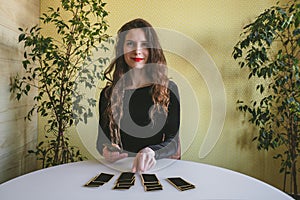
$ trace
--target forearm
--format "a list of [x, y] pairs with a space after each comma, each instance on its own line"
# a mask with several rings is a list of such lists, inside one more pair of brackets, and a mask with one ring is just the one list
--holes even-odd
[[103, 144], [108, 143], [110, 143], [110, 139], [107, 137], [102, 128], [99, 123], [98, 128], [98, 136], [96, 146], [97, 149], [100, 154], [103, 155], [103, 146], [104, 148]]
[[107, 121], [107, 117], [105, 111], [106, 108], [108, 104], [109, 103], [107, 98], [105, 96], [105, 90], [107, 90], [107, 87], [101, 91], [99, 101], [99, 115], [98, 132], [98, 136], [96, 146], [97, 149], [100, 154], [103, 155], [103, 148], [104, 148], [103, 144], [108, 143], [110, 143], [110, 133]]
[[167, 158], [173, 155], [177, 152], [178, 148], [178, 133], [175, 137], [166, 139], [165, 141], [159, 144], [155, 145], [150, 145], [149, 148], [151, 148], [155, 153], [155, 159], [158, 159]]

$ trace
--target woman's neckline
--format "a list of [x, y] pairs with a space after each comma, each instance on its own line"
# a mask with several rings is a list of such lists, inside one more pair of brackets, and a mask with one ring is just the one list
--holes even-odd
[[130, 87], [125, 88], [125, 90], [134, 90], [146, 88], [154, 86], [153, 85], [153, 83], [148, 83], [150, 84], [144, 84], [139, 86], [133, 87], [132, 86]]

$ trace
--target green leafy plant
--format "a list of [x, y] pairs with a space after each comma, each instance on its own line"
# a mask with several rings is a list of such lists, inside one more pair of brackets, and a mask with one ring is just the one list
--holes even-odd
[[258, 133], [253, 140], [257, 141], [257, 148], [265, 150], [276, 149], [280, 152], [273, 158], [281, 160], [280, 173], [284, 173], [283, 190], [286, 191], [289, 177], [290, 179], [290, 193], [298, 195], [297, 174], [299, 170], [296, 163], [299, 162], [300, 122], [300, 75], [299, 62], [300, 54], [299, 50], [300, 44], [300, 5], [299, 0], [293, 0], [282, 6], [279, 2], [259, 15], [254, 22], [245, 26], [239, 42], [235, 45], [233, 53], [234, 59], [238, 60], [240, 68], [248, 68], [249, 78], [256, 80], [256, 89], [258, 96], [249, 103], [238, 100], [239, 110], [249, 115], [249, 122], [258, 128]]
[[[108, 13], [104, 8], [106, 4], [99, 0], [61, 0], [59, 8], [55, 8], [49, 7], [48, 12], [42, 14], [39, 21], [46, 26], [53, 27], [56, 31], [55, 37], [47, 36], [40, 26], [37, 25], [31, 28], [20, 29], [19, 42], [24, 43], [24, 59], [22, 63], [24, 71], [21, 75], [16, 75], [13, 79], [11, 85], [11, 92], [15, 95], [18, 100], [27, 95], [35, 87], [37, 91], [33, 98], [35, 103], [25, 118], [31, 120], [32, 115], [36, 112], [47, 119], [47, 124], [45, 128], [45, 139], [38, 144], [36, 150], [28, 151], [37, 155], [37, 159], [42, 161], [42, 167], [46, 167], [84, 159], [79, 149], [70, 145], [67, 130], [74, 125], [80, 122], [86, 123], [88, 118], [93, 116], [91, 108], [97, 104], [95, 99], [86, 97], [78, 88], [83, 86], [90, 89], [95, 87], [97, 80], [103, 79], [102, 69], [110, 60], [106, 57], [100, 57], [92, 60], [93, 52], [98, 50], [104, 52], [108, 50], [107, 45], [114, 41], [105, 33], [108, 27], [106, 19]], [[83, 106], [83, 101], [87, 102], [88, 106]]]

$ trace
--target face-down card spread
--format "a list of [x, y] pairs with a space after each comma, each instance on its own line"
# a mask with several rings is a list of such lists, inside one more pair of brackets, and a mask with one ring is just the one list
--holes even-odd
[[97, 187], [101, 186], [106, 183], [110, 181], [110, 179], [114, 176], [113, 174], [101, 173], [99, 174], [88, 181], [84, 186], [91, 187]]
[[190, 189], [194, 189], [195, 187], [196, 186], [192, 184], [183, 179], [184, 178], [178, 177], [173, 177], [171, 178], [167, 178], [167, 181], [170, 183], [176, 188], [181, 191], [189, 190]]
[[158, 190], [162, 190], [163, 188], [160, 182], [156, 176], [155, 174], [141, 174], [142, 183], [143, 183], [145, 191], [151, 191]]
[[135, 178], [134, 173], [130, 172], [122, 172], [116, 182], [114, 187], [112, 188], [115, 189], [128, 189], [132, 186], [133, 186], [135, 182]]

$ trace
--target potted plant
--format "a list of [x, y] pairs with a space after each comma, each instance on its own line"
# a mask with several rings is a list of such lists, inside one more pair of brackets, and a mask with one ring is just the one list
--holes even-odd
[[[239, 110], [249, 115], [249, 122], [257, 127], [258, 133], [253, 139], [257, 142], [257, 149], [262, 150], [276, 149], [279, 153], [273, 158], [281, 160], [281, 166], [279, 171], [284, 174], [283, 183], [283, 190], [297, 197], [298, 194], [299, 166], [298, 167], [300, 151], [299, 145], [300, 139], [300, 69], [299, 65], [300, 53], [300, 30], [299, 26], [300, 22], [300, 0], [292, 0], [285, 4], [278, 3], [265, 11], [256, 18], [254, 22], [245, 26], [241, 35], [241, 39], [234, 47], [233, 55], [234, 59], [238, 60], [240, 68], [248, 68], [249, 79], [254, 79], [256, 83], [255, 87], [258, 94], [251, 102], [245, 102], [238, 100]], [[287, 186], [289, 182], [289, 190]]]
[[[91, 88], [95, 87], [96, 81], [103, 78], [102, 69], [110, 59], [103, 57], [92, 59], [92, 55], [93, 51], [98, 50], [104, 51], [108, 50], [107, 45], [112, 41], [109, 36], [105, 33], [108, 27], [106, 19], [108, 13], [104, 8], [106, 4], [99, 0], [61, 0], [59, 8], [49, 7], [48, 12], [42, 14], [39, 21], [46, 26], [52, 26], [56, 31], [55, 37], [46, 36], [41, 27], [37, 25], [31, 28], [24, 29], [20, 28], [19, 42], [24, 43], [24, 59], [22, 63], [23, 69], [23, 73], [14, 77], [11, 84], [11, 91], [18, 100], [36, 88], [37, 92], [33, 99], [35, 103], [25, 118], [30, 120], [34, 112], [47, 119], [47, 124], [45, 128], [45, 139], [38, 144], [35, 150], [30, 150], [29, 153], [33, 153], [37, 155], [37, 159], [42, 161], [42, 168], [83, 159], [79, 149], [69, 144], [69, 138], [66, 131], [72, 126], [82, 121], [86, 123], [88, 118], [93, 115], [91, 108], [96, 105], [96, 100], [85, 96], [78, 88], [82, 85], [87, 88]], [[87, 101], [89, 107], [83, 107], [83, 101]]]

